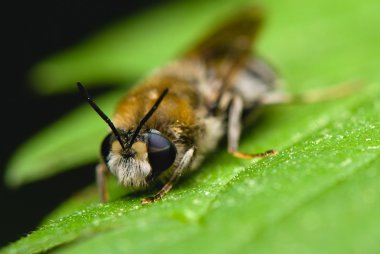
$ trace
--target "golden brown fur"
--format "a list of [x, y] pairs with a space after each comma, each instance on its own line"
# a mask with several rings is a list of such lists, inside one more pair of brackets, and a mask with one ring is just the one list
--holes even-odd
[[136, 129], [139, 123], [155, 102], [164, 89], [169, 88], [169, 92], [156, 111], [144, 126], [144, 130], [155, 129], [169, 137], [176, 139], [180, 136], [186, 136], [186, 129], [191, 130], [195, 130], [199, 129], [199, 125], [195, 110], [200, 106], [201, 98], [197, 97], [197, 92], [195, 86], [190, 86], [184, 81], [174, 77], [166, 76], [159, 76], [155, 75], [145, 80], [122, 99], [117, 107], [113, 120], [116, 127], [127, 131]]

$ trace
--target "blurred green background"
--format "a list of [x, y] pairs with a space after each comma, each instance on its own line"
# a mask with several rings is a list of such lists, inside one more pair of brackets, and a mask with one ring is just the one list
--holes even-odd
[[[376, 1], [329, 1], [307, 2], [294, 0], [280, 1], [259, 2], [267, 12], [267, 22], [262, 34], [254, 48], [277, 68], [288, 92], [299, 92], [314, 88], [328, 87], [348, 80], [362, 80], [366, 87], [353, 96], [336, 101], [309, 105], [280, 106], [267, 109], [255, 127], [246, 131], [242, 144], [242, 150], [259, 151], [275, 148], [282, 150], [280, 155], [255, 162], [235, 160], [226, 154], [223, 147], [209, 157], [201, 171], [183, 181], [162, 202], [144, 207], [140, 206], [139, 199], [146, 194], [129, 195], [129, 191], [112, 184], [111, 192], [114, 202], [104, 206], [98, 205], [94, 189], [90, 187], [65, 203], [48, 216], [40, 229], [5, 250], [32, 253], [62, 246], [59, 250], [66, 253], [101, 252], [154, 252], [161, 247], [167, 252], [212, 252], [311, 253], [376, 253], [380, 250], [376, 241], [379, 237], [379, 169], [380, 142], [379, 121], [379, 48], [380, 36], [378, 32], [380, 4]], [[226, 16], [252, 1], [196, 1], [166, 2], [103, 27], [82, 42], [35, 65], [30, 72], [34, 90], [45, 95], [74, 92], [73, 84], [78, 80], [95, 89], [98, 103], [110, 114], [114, 105], [127, 87], [140, 79], [153, 68], [159, 66], [189, 47]], [[5, 180], [9, 185], [15, 186], [31, 182], [96, 161], [98, 146], [107, 128], [86, 106], [81, 106], [32, 138], [19, 148], [9, 161]], [[105, 84], [121, 85], [114, 93], [98, 87]]]

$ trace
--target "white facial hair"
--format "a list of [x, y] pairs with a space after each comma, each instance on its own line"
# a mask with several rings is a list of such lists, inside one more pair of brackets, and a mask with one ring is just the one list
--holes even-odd
[[148, 184], [146, 180], [147, 176], [151, 175], [151, 167], [147, 159], [142, 160], [133, 158], [132, 157], [125, 159], [120, 154], [116, 154], [111, 152], [108, 157], [108, 166], [112, 174], [114, 174], [118, 179], [120, 183], [127, 187], [131, 187], [135, 189], [139, 189], [146, 188]]

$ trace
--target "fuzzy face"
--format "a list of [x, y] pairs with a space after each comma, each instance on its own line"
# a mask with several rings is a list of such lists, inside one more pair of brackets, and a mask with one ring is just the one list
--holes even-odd
[[117, 177], [120, 183], [127, 187], [131, 187], [135, 189], [144, 189], [164, 171], [170, 168], [174, 163], [176, 158], [177, 152], [176, 146], [166, 137], [156, 130], [152, 129], [137, 136], [134, 143], [129, 147], [128, 142], [133, 135], [129, 132], [118, 131], [122, 133], [121, 138], [123, 146], [112, 133], [108, 135], [103, 142], [102, 149], [103, 159], [111, 173]]
[[118, 178], [119, 182], [125, 186], [131, 187], [135, 189], [142, 189], [148, 187], [148, 178], [152, 173], [152, 168], [148, 160], [147, 155], [145, 159], [138, 156], [132, 157], [124, 157], [119, 153], [110, 152], [107, 165], [112, 174], [113, 174]]

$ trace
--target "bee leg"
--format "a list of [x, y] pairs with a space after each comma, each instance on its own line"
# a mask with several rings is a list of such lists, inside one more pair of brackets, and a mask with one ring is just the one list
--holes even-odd
[[243, 153], [238, 151], [238, 146], [241, 133], [241, 122], [243, 107], [243, 101], [241, 97], [235, 94], [232, 98], [229, 110], [228, 121], [228, 152], [235, 157], [246, 159], [258, 158], [265, 157], [271, 155], [277, 154], [277, 150], [269, 150], [265, 152], [256, 154]]
[[162, 188], [158, 193], [151, 197], [144, 198], [142, 201], [142, 204], [148, 204], [159, 200], [171, 190], [173, 186], [178, 180], [181, 176], [185, 169], [188, 168], [192, 160], [194, 153], [195, 149], [196, 148], [192, 147], [185, 153], [182, 159], [177, 167], [173, 172], [171, 177], [169, 180]]
[[345, 97], [354, 93], [358, 91], [363, 88], [363, 83], [356, 81], [351, 81], [335, 86], [323, 89], [313, 90], [298, 94], [289, 94], [278, 92], [274, 92], [266, 94], [262, 97], [260, 102], [264, 105], [284, 104], [297, 103], [314, 103], [318, 102], [329, 101]]
[[106, 165], [103, 163], [99, 163], [96, 167], [96, 178], [100, 199], [102, 203], [106, 203], [108, 201], [109, 197], [107, 189], [106, 178], [108, 174], [108, 171]]

